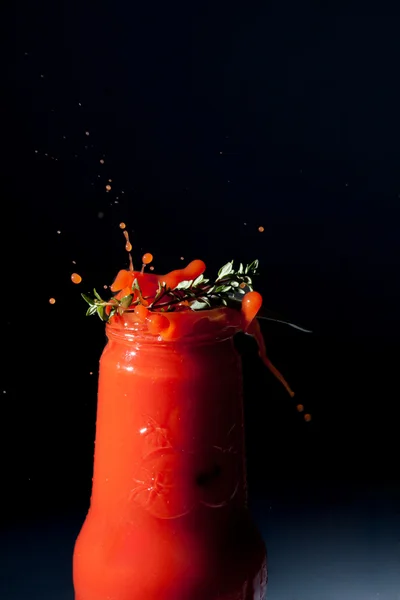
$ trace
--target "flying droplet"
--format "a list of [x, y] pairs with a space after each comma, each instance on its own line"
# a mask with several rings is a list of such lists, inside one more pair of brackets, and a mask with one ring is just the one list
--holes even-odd
[[154, 271], [154, 266], [150, 266], [150, 270], [153, 271]]
[[89, 130], [88, 132], [87, 130], [85, 133], [86, 136], [89, 136], [90, 134]]
[[111, 189], [111, 187], [108, 183], [105, 187], [105, 188], [108, 193]]
[[103, 212], [99, 212], [98, 214], [98, 218], [101, 219], [104, 217], [104, 213]]
[[302, 404], [298, 404], [297, 407], [296, 406], [298, 412], [303, 412], [304, 410], [304, 406]]
[[258, 229], [259, 232], [264, 232], [264, 227], [262, 226], [261, 225]]
[[108, 183], [109, 181], [111, 184], [112, 180], [113, 179], [108, 179]]
[[104, 159], [100, 159], [99, 163], [100, 161], [100, 164], [104, 164], [105, 160], [104, 162]]
[[53, 303], [54, 305], [56, 301], [55, 298], [50, 298], [49, 301], [49, 303], [53, 305]]
[[72, 264], [75, 264], [76, 266], [76, 261], [74, 260], [72, 260]]
[[82, 279], [82, 278], [79, 274], [75, 273], [74, 272], [71, 276], [71, 280], [74, 284], [78, 284], [81, 283]]
[[123, 222], [122, 221], [119, 225], [119, 226], [121, 229], [125, 229], [126, 228], [126, 224]]
[[57, 234], [61, 234], [61, 230], [57, 230]]
[[185, 260], [183, 256], [182, 257], [181, 255], [180, 260], [183, 260], [181, 261]]
[[132, 244], [128, 241], [127, 240], [125, 247], [126, 251], [131, 252], [132, 248]]
[[150, 264], [153, 260], [153, 255], [150, 253], [145, 253], [142, 258], [142, 262], [145, 266], [146, 265]]
[[304, 415], [304, 419], [306, 422], [310, 422], [312, 418], [310, 414], [309, 415], [308, 413]]

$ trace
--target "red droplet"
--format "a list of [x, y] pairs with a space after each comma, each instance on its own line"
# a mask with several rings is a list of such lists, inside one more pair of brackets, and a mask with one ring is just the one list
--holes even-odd
[[148, 329], [151, 334], [158, 335], [169, 327], [169, 321], [167, 317], [161, 314], [157, 313], [153, 313], [148, 316], [147, 323], [148, 321]]
[[134, 310], [135, 315], [139, 318], [140, 321], [144, 322], [146, 319], [149, 313], [149, 310], [144, 306], [140, 304], [136, 306]]
[[246, 330], [256, 316], [261, 307], [262, 303], [262, 296], [257, 292], [253, 291], [246, 294], [243, 299], [241, 311], [243, 319], [243, 329]]

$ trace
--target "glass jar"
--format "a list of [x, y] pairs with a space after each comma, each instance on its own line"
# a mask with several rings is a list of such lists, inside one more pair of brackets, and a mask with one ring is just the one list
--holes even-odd
[[[200, 324], [175, 341], [165, 341], [159, 336], [149, 334], [144, 325], [134, 321], [129, 314], [111, 320], [106, 326], [108, 341], [100, 361], [93, 485], [90, 509], [76, 543], [73, 562], [75, 600], [265, 600], [267, 574], [265, 546], [247, 511], [241, 362], [232, 342], [237, 328], [227, 326], [223, 308], [203, 311]], [[188, 319], [183, 311], [174, 318]]]

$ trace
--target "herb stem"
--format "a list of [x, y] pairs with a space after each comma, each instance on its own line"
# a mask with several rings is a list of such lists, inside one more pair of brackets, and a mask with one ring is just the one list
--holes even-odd
[[[151, 308], [161, 308], [167, 306], [174, 305], [189, 299], [193, 300], [198, 297], [205, 295], [212, 286], [207, 286], [195, 289], [191, 288], [191, 294], [189, 295], [184, 293], [184, 290], [182, 290], [182, 297], [176, 297], [177, 293], [181, 290], [172, 290], [166, 289], [159, 297], [151, 306]], [[167, 295], [173, 291], [175, 298], [174, 298], [167, 302], [159, 303], [159, 301]]]

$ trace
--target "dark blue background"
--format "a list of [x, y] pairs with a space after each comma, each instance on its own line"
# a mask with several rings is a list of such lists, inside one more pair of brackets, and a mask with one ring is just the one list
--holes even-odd
[[[394, 514], [398, 509], [398, 429], [395, 415], [398, 396], [400, 213], [398, 58], [400, 49], [397, 18], [367, 9], [342, 11], [291, 2], [232, 7], [187, 4], [184, 10], [165, 4], [34, 3], [20, 2], [10, 20], [9, 77], [4, 87], [10, 100], [4, 139], [2, 243], [4, 296], [2, 333], [4, 353], [2, 374], [5, 512], [1, 515], [9, 528], [18, 521], [22, 528], [42, 519], [82, 518], [90, 493], [98, 361], [105, 338], [101, 322], [86, 320], [79, 292], [109, 283], [127, 258], [118, 222], [127, 222], [137, 262], [144, 250], [153, 252], [157, 271], [165, 271], [197, 256], [204, 259], [212, 271], [231, 259], [260, 261], [262, 275], [257, 284], [268, 307], [313, 330], [312, 336], [274, 325], [264, 325], [270, 356], [296, 390], [296, 398], [314, 415], [311, 424], [304, 423], [293, 402], [258, 362], [251, 341], [239, 341], [244, 356], [248, 454], [250, 490], [262, 522], [271, 522], [269, 505], [294, 518], [303, 511], [328, 511], [343, 498], [355, 497], [354, 516], [365, 497], [380, 498], [364, 521], [369, 532], [372, 515]], [[70, 274], [76, 270], [84, 277], [80, 289], [70, 284]], [[104, 192], [108, 178], [112, 179], [112, 192]], [[287, 577], [282, 563], [281, 582]]]

